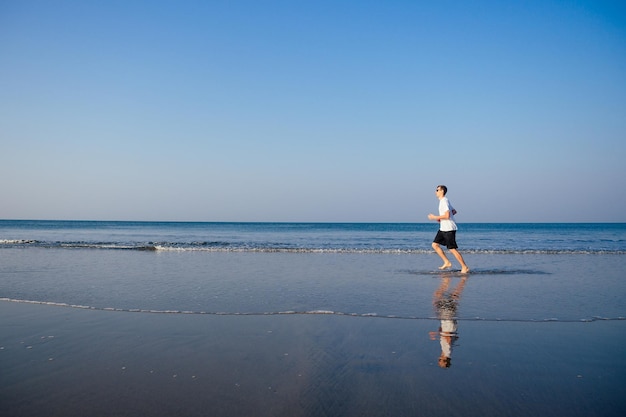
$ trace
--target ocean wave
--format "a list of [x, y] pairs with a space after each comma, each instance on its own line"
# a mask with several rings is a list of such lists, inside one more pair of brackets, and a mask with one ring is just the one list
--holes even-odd
[[[398, 247], [384, 247], [366, 246], [354, 247], [334, 245], [323, 246], [293, 246], [288, 244], [274, 243], [262, 243], [254, 242], [248, 243], [217, 241], [195, 242], [100, 242], [78, 241], [41, 241], [29, 239], [0, 239], [0, 248], [29, 247], [67, 249], [120, 250], [165, 252], [240, 252], [259, 253], [330, 254], [409, 254], [433, 254], [431, 247], [424, 248]], [[463, 254], [491, 255], [626, 255], [626, 250], [618, 249], [577, 249], [513, 248], [501, 249], [468, 247], [461, 250]]]
[[[0, 302], [42, 305], [56, 307], [112, 312], [175, 315], [175, 314], [186, 315], [234, 316], [261, 316], [284, 315], [326, 315], [384, 319], [411, 320], [429, 320], [438, 321], [439, 318], [432, 316], [424, 317], [405, 315], [384, 315], [373, 312], [357, 313], [359, 312], [344, 312], [331, 310], [283, 311], [250, 312], [224, 311], [199, 311], [170, 309], [166, 310], [134, 308], [104, 307], [64, 303], [63, 302], [17, 299], [5, 297], [0, 297]], [[581, 322], [610, 321], [625, 321], [626, 317], [621, 316], [615, 317], [604, 317], [598, 316], [586, 317], [575, 319], [561, 319], [552, 317], [540, 319], [472, 317], [460, 317], [455, 317], [456, 320], [463, 321], [506, 322], [524, 322], [535, 323], [558, 322], [562, 323]]]
[[34, 244], [38, 242], [36, 240], [18, 239], [0, 239], [0, 245], [23, 245]]

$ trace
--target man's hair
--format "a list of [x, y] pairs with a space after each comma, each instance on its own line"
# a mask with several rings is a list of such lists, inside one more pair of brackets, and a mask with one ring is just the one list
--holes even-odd
[[444, 197], [447, 193], [447, 187], [444, 185], [439, 185], [438, 187], [442, 190], [443, 190]]

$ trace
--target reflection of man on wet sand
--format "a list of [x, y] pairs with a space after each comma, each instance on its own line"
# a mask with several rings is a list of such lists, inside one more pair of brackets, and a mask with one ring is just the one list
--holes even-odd
[[447, 368], [451, 366], [451, 356], [453, 343], [458, 339], [456, 313], [458, 306], [458, 302], [465, 285], [467, 277], [462, 277], [460, 281], [454, 289], [450, 291], [450, 284], [451, 278], [445, 275], [442, 279], [441, 284], [434, 293], [433, 304], [435, 311], [440, 322], [440, 326], [437, 332], [429, 332], [431, 340], [435, 340], [438, 334], [442, 351], [438, 363], [440, 367]]

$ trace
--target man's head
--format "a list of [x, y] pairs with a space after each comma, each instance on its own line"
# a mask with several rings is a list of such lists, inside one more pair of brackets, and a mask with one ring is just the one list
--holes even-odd
[[438, 360], [438, 364], [440, 368], [450, 368], [451, 366], [451, 358], [442, 353], [439, 358]]
[[436, 192], [439, 193], [440, 191], [443, 192], [443, 196], [445, 196], [447, 192], [447, 187], [444, 185], [438, 185], [436, 189]]

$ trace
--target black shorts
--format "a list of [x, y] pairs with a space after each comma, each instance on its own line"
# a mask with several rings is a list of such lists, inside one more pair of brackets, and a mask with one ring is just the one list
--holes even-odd
[[445, 245], [449, 249], [457, 249], [458, 247], [455, 238], [456, 234], [456, 230], [450, 231], [443, 231], [439, 230], [433, 242], [441, 245]]

